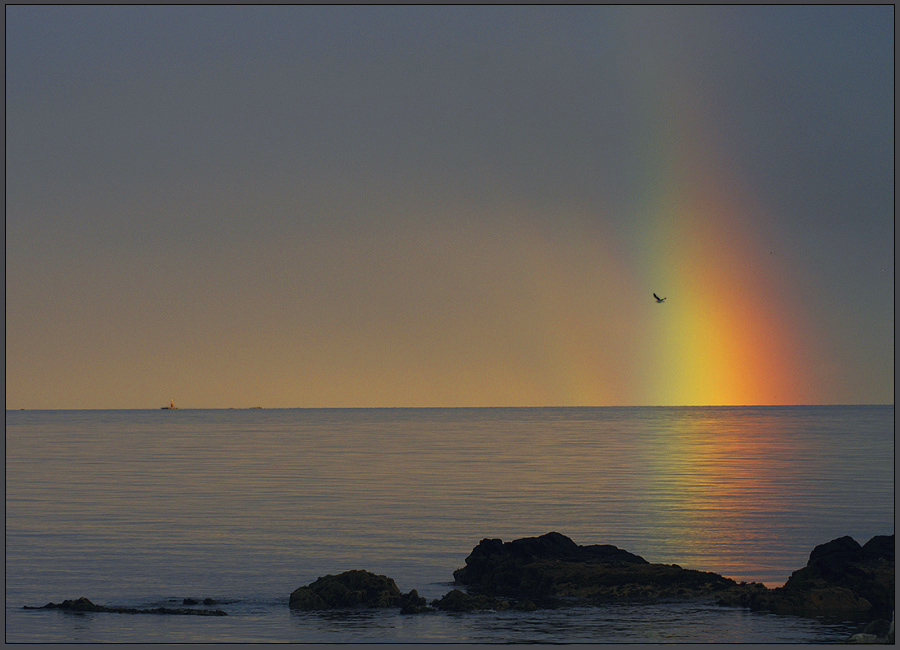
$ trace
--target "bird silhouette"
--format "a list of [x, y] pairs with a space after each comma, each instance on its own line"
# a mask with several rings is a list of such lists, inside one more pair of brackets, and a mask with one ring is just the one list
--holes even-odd
[[657, 303], [661, 303], [665, 301], [667, 299], [665, 298], [661, 298], [656, 295], [658, 294], [653, 293], [653, 297], [655, 298]]

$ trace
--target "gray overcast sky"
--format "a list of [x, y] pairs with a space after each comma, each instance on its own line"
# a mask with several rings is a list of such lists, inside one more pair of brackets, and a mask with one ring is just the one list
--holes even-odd
[[[894, 8], [870, 6], [457, 7], [7, 6], [7, 408], [144, 407], [178, 398], [185, 406], [459, 406], [476, 405], [893, 402]], [[645, 303], [653, 290], [669, 296], [664, 313]]]

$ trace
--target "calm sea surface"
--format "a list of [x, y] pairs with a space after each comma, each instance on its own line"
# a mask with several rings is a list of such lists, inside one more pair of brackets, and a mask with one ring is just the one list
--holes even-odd
[[[701, 603], [566, 609], [550, 611], [401, 616], [398, 612], [300, 613], [287, 609], [288, 593], [322, 575], [360, 568], [391, 576], [403, 592], [414, 588], [430, 600], [450, 591], [453, 572], [483, 537], [514, 539], [558, 530], [580, 544], [613, 544], [654, 562], [671, 563], [777, 587], [806, 562], [812, 547], [847, 534], [863, 544], [874, 535], [894, 533], [894, 407], [367, 409], [6, 411], [6, 642], [20, 642], [748, 642], [843, 641], [856, 624], [762, 614]], [[21, 609], [82, 596], [104, 605], [179, 606], [183, 597], [226, 599], [227, 617], [84, 615]]]

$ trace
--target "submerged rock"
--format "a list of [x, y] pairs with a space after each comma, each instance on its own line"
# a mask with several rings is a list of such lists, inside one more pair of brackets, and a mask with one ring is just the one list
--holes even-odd
[[650, 602], [666, 598], [684, 598], [708, 596], [739, 587], [734, 581], [714, 573], [685, 569], [676, 565], [652, 564], [641, 557], [611, 545], [597, 545], [581, 546], [560, 533], [553, 532], [537, 537], [520, 539], [505, 543], [498, 539], [483, 539], [466, 559], [466, 566], [454, 572], [455, 583], [466, 586], [470, 593], [526, 601], [532, 605], [553, 606], [564, 602], [597, 604], [624, 600]]
[[24, 609], [56, 609], [73, 612], [82, 613], [94, 612], [101, 613], [144, 614], [175, 615], [226, 616], [226, 612], [218, 610], [183, 608], [169, 608], [165, 607], [147, 608], [110, 607], [101, 605], [97, 605], [85, 597], [72, 600], [65, 600], [61, 603], [55, 603], [51, 602], [41, 607], [35, 607], [25, 606]]
[[182, 600], [182, 605], [198, 605], [202, 603], [203, 605], [208, 606], [227, 604], [233, 603], [238, 601], [232, 600], [221, 601], [209, 597], [205, 598], [201, 601], [197, 599], [189, 597], [187, 597]]
[[426, 610], [426, 602], [414, 589], [408, 594], [402, 594], [393, 579], [361, 570], [350, 570], [337, 575], [328, 575], [319, 578], [309, 585], [301, 587], [292, 592], [289, 599], [289, 607], [293, 609], [306, 610], [321, 610], [339, 608], [378, 608], [399, 607], [409, 613], [419, 613]]

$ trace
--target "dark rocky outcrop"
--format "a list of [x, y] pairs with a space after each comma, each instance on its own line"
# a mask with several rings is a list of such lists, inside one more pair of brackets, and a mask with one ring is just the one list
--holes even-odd
[[815, 547], [810, 554], [807, 565], [792, 574], [784, 586], [770, 590], [746, 590], [732, 593], [721, 600], [721, 604], [745, 606], [752, 609], [805, 616], [817, 616], [834, 614], [867, 616], [886, 620], [891, 618], [894, 607], [894, 536], [875, 536], [863, 547], [850, 537], [843, 537]]
[[400, 601], [401, 614], [418, 614], [436, 611], [433, 608], [428, 606], [425, 598], [420, 597], [416, 589], [412, 589], [408, 594], [402, 594]]
[[[455, 583], [467, 590], [454, 589], [429, 605], [414, 589], [403, 595], [392, 578], [356, 569], [336, 575], [326, 575], [290, 594], [289, 607], [298, 610], [323, 610], [349, 608], [399, 608], [403, 614], [419, 614], [439, 610], [450, 612], [520, 610], [617, 602], [656, 602], [661, 600], [714, 599], [718, 604], [803, 616], [837, 615], [853, 618], [861, 624], [852, 642], [894, 642], [894, 536], [875, 536], [862, 547], [850, 537], [839, 538], [813, 548], [806, 566], [794, 572], [784, 586], [772, 590], [759, 583], [740, 583], [711, 572], [686, 569], [674, 564], [652, 564], [641, 557], [610, 545], [581, 546], [562, 534], [554, 532], [504, 543], [501, 539], [483, 539], [465, 560], [466, 566], [454, 572]], [[96, 605], [85, 597], [26, 609], [56, 609], [72, 612], [97, 612], [143, 614], [175, 614], [225, 616], [226, 612], [216, 609], [154, 607], [143, 609]], [[184, 598], [183, 606], [209, 606], [236, 601]]]
[[[238, 603], [242, 601], [235, 599], [219, 600], [215, 598], [192, 598], [188, 597], [181, 600], [181, 605], [204, 605], [208, 607], [215, 605], [230, 605], [233, 603]], [[176, 598], [172, 598], [169, 602], [175, 602]]]
[[228, 601], [221, 601], [213, 599], [208, 597], [201, 600], [193, 598], [187, 597], [182, 600], [182, 605], [198, 605], [202, 603], [204, 606], [209, 606], [232, 603], [237, 601], [230, 600]]
[[489, 610], [500, 611], [510, 609], [510, 605], [507, 601], [498, 599], [485, 595], [471, 595], [455, 588], [439, 599], [432, 601], [432, 605], [436, 608], [444, 611], [459, 612], [481, 610]]
[[319, 578], [309, 585], [301, 587], [292, 592], [289, 599], [289, 607], [293, 609], [306, 610], [321, 610], [337, 608], [379, 608], [398, 607], [406, 609], [408, 613], [418, 613], [419, 608], [425, 607], [425, 602], [414, 590], [405, 595], [401, 593], [393, 579], [361, 570], [350, 570], [337, 575], [328, 575]]
[[455, 612], [482, 611], [502, 611], [512, 609], [523, 611], [533, 611], [539, 607], [529, 600], [522, 600], [511, 602], [483, 594], [475, 595], [468, 594], [458, 589], [454, 589], [446, 594], [442, 598], [432, 601], [432, 605], [436, 608], [444, 611]]
[[552, 532], [538, 537], [520, 539], [505, 543], [498, 539], [483, 539], [466, 559], [466, 566], [454, 572], [455, 583], [465, 586], [470, 593], [530, 602], [542, 607], [559, 605], [564, 602], [600, 604], [608, 602], [633, 601], [651, 602], [667, 598], [705, 597], [739, 587], [736, 582], [713, 573], [684, 569], [676, 565], [652, 564], [641, 557], [610, 545], [580, 546], [563, 534]]
[[228, 615], [222, 610], [159, 607], [153, 608], [139, 608], [111, 607], [95, 604], [85, 597], [72, 600], [65, 600], [61, 603], [55, 603], [51, 602], [41, 607], [33, 607], [25, 606], [24, 609], [57, 609], [65, 611], [80, 613], [111, 613], [134, 614], [181, 615], [220, 616]]

